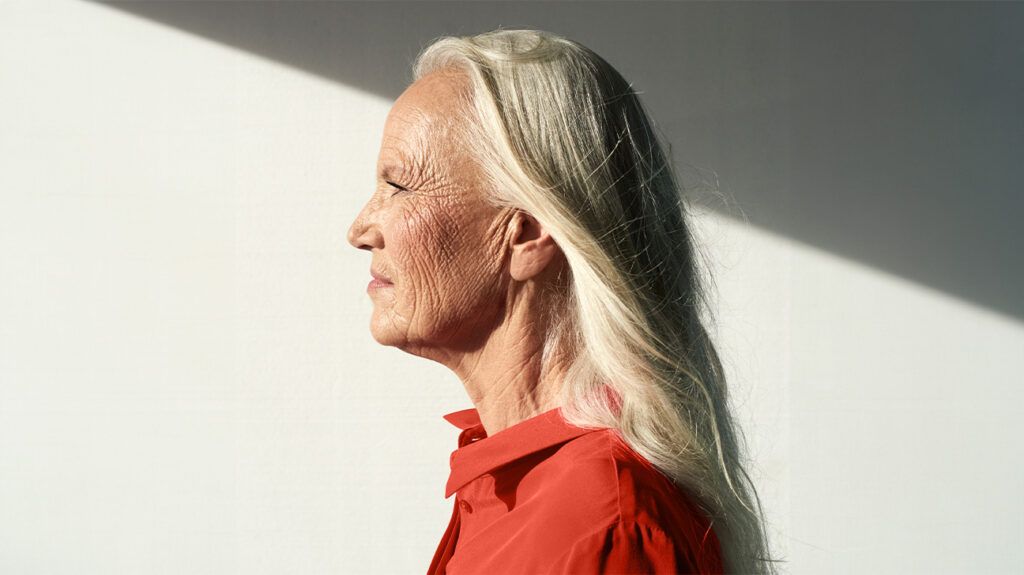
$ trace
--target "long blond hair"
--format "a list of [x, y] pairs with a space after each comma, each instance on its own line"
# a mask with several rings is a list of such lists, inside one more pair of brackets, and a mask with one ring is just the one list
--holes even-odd
[[672, 166], [652, 122], [632, 86], [607, 61], [577, 42], [541, 30], [496, 30], [470, 37], [439, 37], [421, 51], [413, 65], [414, 80], [437, 70], [454, 68], [469, 78], [460, 131], [488, 180], [484, 194], [493, 206], [523, 209], [541, 221], [565, 255], [570, 272], [569, 288], [554, 303], [555, 325], [546, 336], [544, 361], [558, 350], [575, 349], [561, 389], [561, 410], [569, 422], [584, 427], [615, 427], [630, 446], [695, 499], [712, 520], [727, 573], [775, 574], [760, 500], [742, 462], [739, 430], [731, 416], [723, 367], [700, 314], [713, 317], [696, 259], [698, 255], [688, 222], [690, 212]]

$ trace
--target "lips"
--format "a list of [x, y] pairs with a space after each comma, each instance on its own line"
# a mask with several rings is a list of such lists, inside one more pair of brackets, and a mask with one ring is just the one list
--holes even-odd
[[375, 279], [385, 283], [392, 283], [390, 279], [382, 274], [372, 269], [370, 271], [372, 277]]

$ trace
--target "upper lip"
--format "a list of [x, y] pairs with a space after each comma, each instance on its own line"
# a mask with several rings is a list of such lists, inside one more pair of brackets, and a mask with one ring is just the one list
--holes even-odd
[[392, 281], [391, 280], [382, 274], [376, 271], [371, 268], [370, 272], [372, 277], [379, 280], [390, 283]]

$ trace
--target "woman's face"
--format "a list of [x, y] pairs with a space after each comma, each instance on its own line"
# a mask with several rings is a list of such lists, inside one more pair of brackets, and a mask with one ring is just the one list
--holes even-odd
[[394, 104], [386, 120], [378, 159], [376, 189], [349, 229], [348, 240], [354, 246], [372, 253], [371, 269], [391, 281], [391, 285], [367, 288], [374, 307], [370, 330], [378, 343], [398, 347], [411, 353], [443, 359], [446, 351], [474, 349], [501, 319], [509, 274], [503, 274], [508, 211], [493, 208], [482, 201], [480, 172], [450, 128], [459, 118], [452, 108], [460, 89], [466, 89], [461, 77], [441, 71], [425, 76], [408, 87]]

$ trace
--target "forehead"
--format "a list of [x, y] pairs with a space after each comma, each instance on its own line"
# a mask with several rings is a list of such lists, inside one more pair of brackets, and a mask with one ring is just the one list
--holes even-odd
[[452, 153], [454, 144], [452, 127], [458, 119], [455, 109], [464, 88], [460, 77], [449, 71], [438, 71], [424, 76], [409, 86], [395, 102], [386, 118], [379, 159], [380, 163], [406, 166], [422, 162], [430, 155], [441, 153]]

